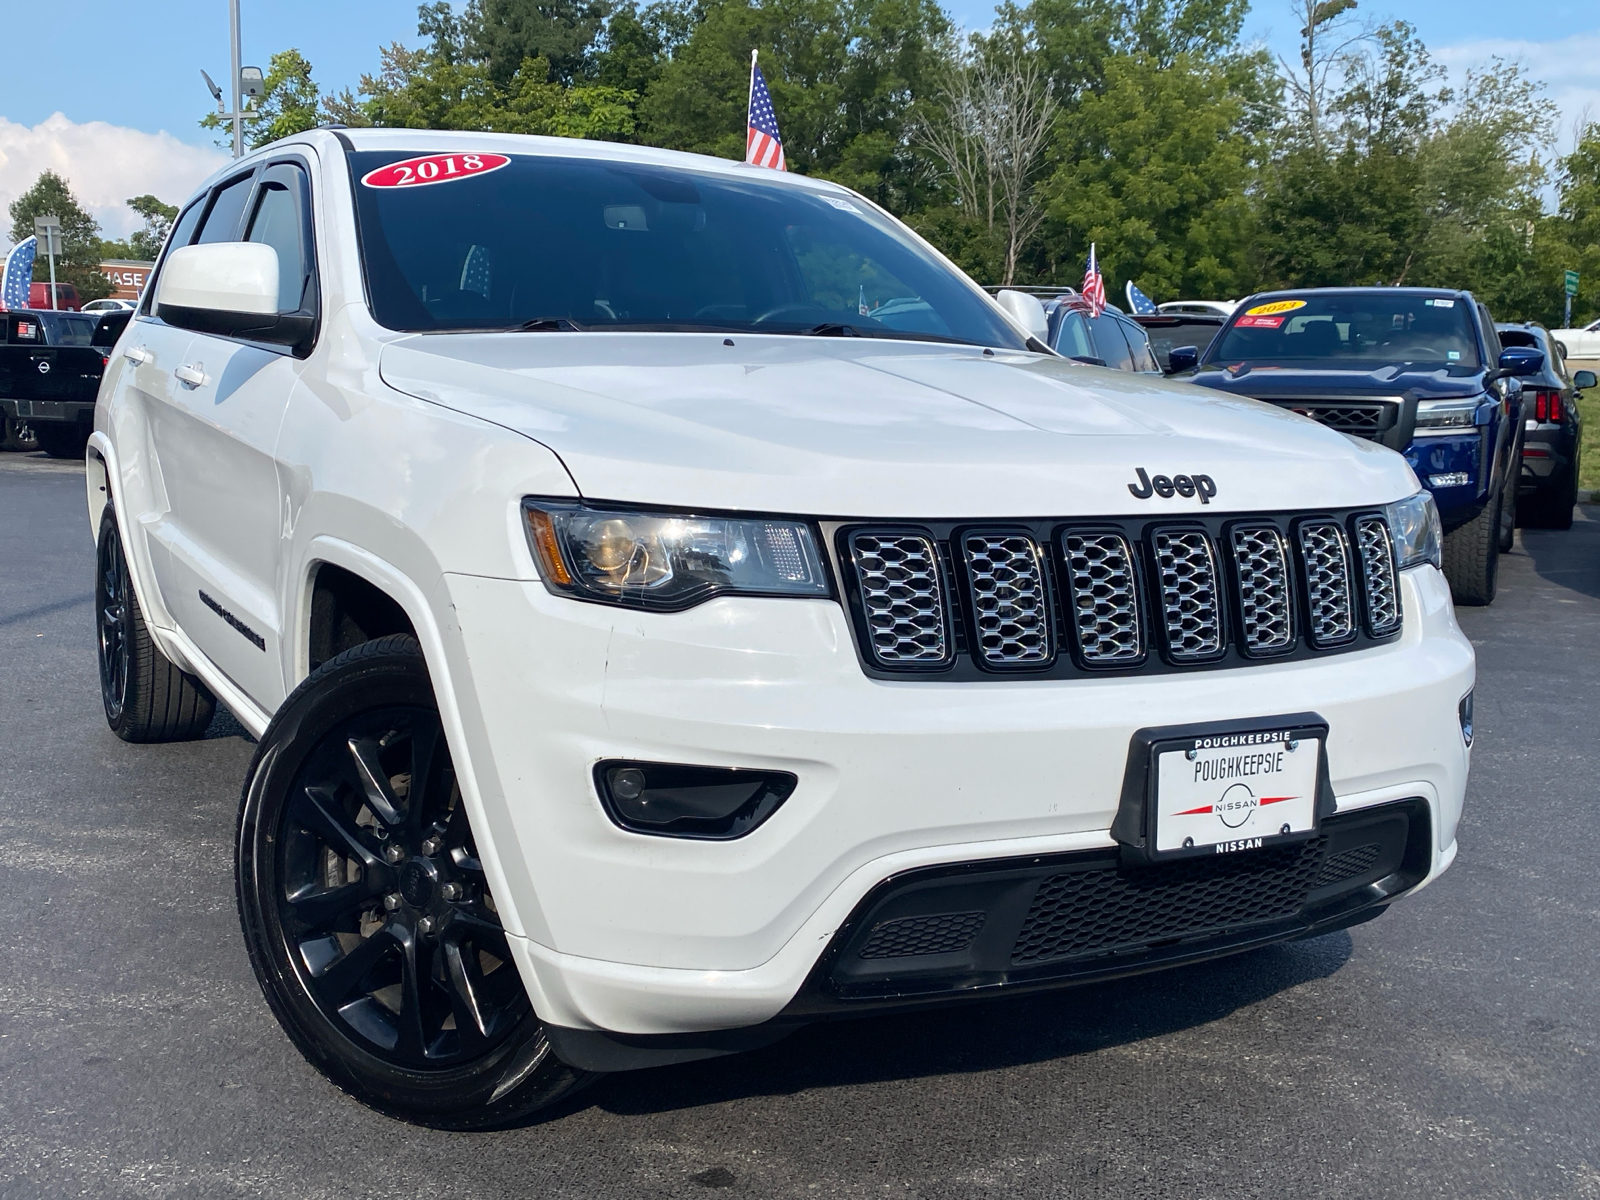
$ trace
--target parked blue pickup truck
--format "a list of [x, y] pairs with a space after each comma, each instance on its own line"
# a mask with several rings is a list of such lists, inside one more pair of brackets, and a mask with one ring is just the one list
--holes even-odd
[[1468, 292], [1423, 288], [1344, 288], [1265, 292], [1242, 301], [1203, 356], [1191, 382], [1285, 407], [1346, 434], [1379, 442], [1403, 453], [1437, 503], [1445, 533], [1442, 564], [1457, 604], [1486, 605], [1495, 597], [1499, 553], [1511, 548], [1523, 429], [1521, 377], [1539, 373], [1545, 356], [1535, 349], [1502, 347], [1491, 314]]

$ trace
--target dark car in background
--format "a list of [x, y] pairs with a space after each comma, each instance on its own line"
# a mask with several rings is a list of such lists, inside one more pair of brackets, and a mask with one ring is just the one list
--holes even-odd
[[1078, 294], [1069, 291], [1052, 298], [1043, 298], [1049, 325], [1048, 345], [1058, 353], [1075, 360], [1126, 371], [1155, 374], [1163, 374], [1163, 368], [1153, 352], [1143, 328], [1114, 306], [1106, 305], [1098, 316], [1090, 316]]
[[1572, 526], [1580, 476], [1582, 436], [1582, 415], [1577, 401], [1583, 390], [1597, 385], [1592, 370], [1568, 371], [1563, 346], [1547, 329], [1535, 322], [1501, 323], [1497, 327], [1503, 346], [1536, 349], [1545, 356], [1541, 371], [1523, 378], [1524, 439], [1517, 514], [1521, 524], [1528, 527], [1566, 529]]
[[1437, 504], [1445, 532], [1443, 566], [1457, 604], [1485, 605], [1495, 598], [1499, 554], [1509, 547], [1513, 532], [1523, 430], [1521, 378], [1536, 376], [1546, 355], [1530, 347], [1503, 347], [1489, 311], [1468, 292], [1417, 288], [1329, 288], [1262, 293], [1242, 301], [1202, 358], [1193, 383], [1279, 405], [1352, 436], [1377, 442], [1403, 453]]
[[1216, 313], [1163, 311], [1155, 314], [1133, 314], [1129, 319], [1141, 326], [1145, 332], [1152, 350], [1164, 371], [1171, 374], [1194, 369], [1200, 357], [1227, 321], [1226, 317]]
[[56, 457], [82, 457], [90, 433], [98, 390], [111, 350], [132, 314], [127, 312], [86, 314], [66, 311], [14, 310], [0, 314], [5, 337], [0, 344], [0, 415], [4, 416], [6, 441], [14, 441], [14, 427], [29, 427], [39, 448]]

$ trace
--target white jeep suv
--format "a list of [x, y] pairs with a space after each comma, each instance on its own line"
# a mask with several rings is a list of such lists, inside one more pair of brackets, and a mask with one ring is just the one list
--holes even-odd
[[1027, 301], [994, 302], [914, 233], [839, 185], [708, 158], [592, 142], [422, 131], [318, 130], [269, 146], [218, 174], [186, 206], [101, 387], [89, 459], [105, 713], [129, 742], [198, 737], [221, 701], [259, 741], [238, 815], [237, 884], [242, 927], [266, 998], [296, 1045], [335, 1082], [379, 1109], [442, 1127], [489, 1126], [548, 1103], [597, 1073], [759, 1047], [807, 1021], [1106, 979], [1350, 926], [1427, 883], [1451, 863], [1468, 770], [1474, 654], [1454, 622], [1432, 505], [1401, 457], [1266, 404], [1059, 359], [1029, 336]]

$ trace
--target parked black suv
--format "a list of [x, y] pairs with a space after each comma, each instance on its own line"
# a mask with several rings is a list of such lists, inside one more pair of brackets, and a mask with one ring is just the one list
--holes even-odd
[[1540, 373], [1523, 378], [1524, 441], [1518, 504], [1519, 522], [1528, 527], [1566, 529], [1572, 526], [1580, 476], [1582, 417], [1577, 401], [1583, 389], [1597, 386], [1593, 371], [1568, 372], [1563, 346], [1543, 326], [1535, 322], [1503, 323], [1497, 326], [1503, 346], [1535, 348], [1546, 356]]
[[4, 336], [0, 343], [0, 409], [10, 434], [12, 424], [31, 427], [39, 447], [54, 457], [82, 457], [92, 424], [98, 389], [111, 349], [131, 316], [129, 312], [87, 314], [67, 311], [15, 310], [0, 313]]

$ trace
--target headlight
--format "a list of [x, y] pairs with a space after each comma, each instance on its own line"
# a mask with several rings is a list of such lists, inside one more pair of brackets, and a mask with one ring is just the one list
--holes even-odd
[[1459, 400], [1425, 401], [1418, 405], [1414, 432], [1420, 434], [1441, 434], [1460, 433], [1475, 426], [1477, 408], [1482, 402], [1479, 398]]
[[1432, 495], [1424, 490], [1387, 506], [1385, 512], [1395, 544], [1398, 565], [1401, 570], [1428, 562], [1439, 568], [1441, 563], [1442, 528], [1438, 511]]
[[525, 528], [543, 580], [550, 591], [580, 599], [638, 608], [680, 610], [723, 594], [825, 597], [832, 593], [812, 528], [808, 522], [773, 518], [727, 518], [597, 509], [570, 501], [524, 500]]

